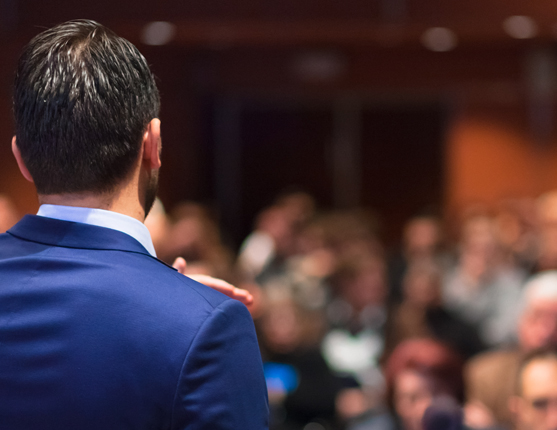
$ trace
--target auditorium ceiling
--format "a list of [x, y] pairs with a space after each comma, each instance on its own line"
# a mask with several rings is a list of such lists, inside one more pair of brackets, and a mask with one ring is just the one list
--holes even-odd
[[447, 28], [456, 34], [459, 46], [482, 44], [506, 44], [517, 43], [504, 28], [509, 17], [530, 17], [534, 26], [533, 32], [535, 40], [554, 40], [557, 35], [557, 2], [550, 0], [465, 0], [456, 1], [436, 0], [301, 0], [262, 1], [244, 0], [171, 0], [141, 3], [133, 0], [98, 0], [90, 2], [77, 2], [70, 0], [43, 1], [39, 0], [0, 0], [0, 24], [5, 32], [33, 32], [35, 26], [48, 26], [64, 20], [86, 17], [101, 21], [134, 39], [140, 40], [144, 25], [153, 21], [166, 21], [176, 26], [172, 43], [198, 47], [211, 47], [257, 45], [299, 45], [332, 44], [336, 45], [419, 46], [424, 32], [430, 28]]

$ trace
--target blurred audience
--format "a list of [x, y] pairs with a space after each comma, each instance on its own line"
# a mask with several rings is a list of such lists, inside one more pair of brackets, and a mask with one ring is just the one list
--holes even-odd
[[[255, 300], [249, 308], [259, 333], [271, 408], [271, 430], [426, 430], [441, 428], [556, 430], [551, 418], [557, 407], [557, 394], [534, 378], [539, 373], [556, 386], [557, 358], [547, 354], [531, 360], [521, 367], [520, 363], [541, 347], [557, 348], [557, 270], [557, 250], [557, 190], [537, 199], [505, 199], [490, 212], [476, 207], [466, 208], [457, 241], [449, 241], [441, 220], [428, 214], [409, 218], [402, 232], [400, 251], [386, 255], [380, 239], [380, 227], [373, 212], [362, 209], [319, 211], [310, 195], [298, 192], [283, 194], [257, 215], [253, 231], [245, 238], [237, 257], [223, 243], [217, 221], [208, 208], [195, 203], [179, 203], [168, 215], [158, 201], [146, 221], [159, 257], [170, 264], [179, 256], [186, 258], [188, 271], [222, 277], [253, 293]], [[463, 359], [467, 359], [464, 382], [462, 374]], [[11, 211], [4, 209], [0, 198], [0, 216]], [[465, 408], [461, 408], [464, 391], [466, 395]], [[517, 374], [520, 390], [515, 393]], [[527, 276], [535, 274], [524, 287]], [[16, 214], [6, 224], [15, 223]]]
[[397, 303], [402, 300], [403, 292], [403, 280], [410, 265], [431, 265], [438, 266], [441, 271], [446, 270], [450, 262], [449, 256], [443, 249], [442, 245], [443, 235], [440, 220], [433, 216], [427, 215], [422, 215], [411, 218], [404, 227], [403, 232], [402, 249], [391, 257], [389, 263], [389, 271], [390, 295], [393, 302]]
[[[181, 202], [168, 214], [158, 199], [146, 221], [159, 258], [168, 263], [182, 256], [187, 262], [187, 272], [217, 276], [249, 290], [255, 299], [249, 308], [259, 333], [271, 408], [271, 430], [431, 430], [444, 422], [447, 428], [538, 430], [557, 430], [557, 190], [535, 199], [503, 199], [492, 212], [474, 207], [466, 208], [458, 239], [450, 242], [440, 219], [427, 214], [409, 218], [403, 229], [399, 251], [385, 256], [378, 220], [372, 211], [361, 209], [318, 211], [312, 196], [298, 191], [281, 195], [270, 206], [262, 209], [236, 257], [224, 244], [218, 222], [209, 208], [193, 202]], [[10, 200], [0, 194], [0, 231], [5, 231], [18, 221], [19, 215]], [[463, 392], [467, 400], [462, 410]]]
[[186, 273], [193, 273], [209, 275], [227, 280], [233, 280], [233, 253], [222, 243], [220, 231], [217, 223], [207, 208], [200, 204], [189, 202], [182, 202], [173, 209], [168, 219], [167, 236], [168, 240], [160, 249], [159, 258], [170, 264], [178, 257], [183, 257], [187, 263]]
[[333, 297], [326, 310], [327, 319], [330, 329], [323, 339], [322, 349], [325, 358], [334, 370], [352, 375], [367, 389], [382, 390], [383, 380], [379, 367], [379, 360], [383, 353], [384, 347], [385, 324], [387, 319], [387, 290], [385, 264], [381, 256], [370, 254], [364, 254], [341, 263], [332, 277]]
[[404, 341], [398, 345], [390, 356], [386, 364], [385, 373], [387, 384], [387, 398], [388, 410], [376, 409], [354, 419], [347, 427], [350, 430], [425, 430], [422, 423], [426, 409], [438, 398], [442, 396], [453, 399], [458, 403], [462, 401], [463, 392], [462, 367], [463, 363], [459, 355], [443, 344], [435, 340], [423, 338]]
[[515, 319], [521, 287], [527, 274], [502, 258], [501, 246], [497, 239], [495, 224], [492, 218], [486, 215], [474, 215], [463, 222], [457, 264], [446, 276], [443, 287], [443, 302], [447, 309], [453, 312], [465, 321], [477, 327], [481, 339], [489, 346], [497, 346], [511, 343], [515, 334]]
[[280, 260], [291, 253], [294, 238], [293, 233], [295, 226], [294, 220], [289, 212], [284, 209], [279, 207], [271, 207], [260, 213], [256, 221], [255, 229], [246, 239], [242, 245], [238, 258], [238, 266], [248, 278], [255, 279], [271, 266], [276, 260]]
[[467, 396], [467, 405], [466, 410], [467, 422], [471, 427], [482, 428], [498, 424], [512, 429], [513, 418], [508, 408], [508, 400], [514, 391], [514, 385], [519, 364], [524, 356], [534, 350], [544, 347], [557, 347], [557, 271], [547, 271], [535, 275], [526, 285], [521, 298], [522, 309], [518, 318], [518, 341], [514, 347], [491, 351], [478, 356], [468, 362], [466, 372]]
[[237, 265], [247, 279], [263, 282], [267, 278], [283, 274], [285, 260], [295, 252], [295, 241], [298, 230], [312, 217], [314, 209], [314, 202], [312, 197], [302, 192], [297, 192], [280, 196], [272, 206], [263, 210], [257, 217], [254, 230], [245, 240], [240, 249]]
[[311, 423], [319, 424], [325, 428], [329, 428], [335, 423], [335, 397], [346, 386], [356, 386], [353, 380], [335, 375], [330, 369], [320, 353], [319, 343], [324, 331], [324, 317], [320, 311], [313, 310], [309, 311], [295, 303], [285, 290], [268, 290], [265, 294], [265, 311], [258, 322], [266, 378], [268, 386], [271, 411], [270, 430], [301, 430]]
[[494, 219], [496, 234], [499, 243], [501, 247], [502, 257], [504, 262], [509, 265], [521, 268], [528, 273], [532, 273], [536, 268], [538, 256], [538, 220], [536, 204], [535, 200], [530, 198], [524, 198], [522, 199], [505, 199], [499, 203]]
[[464, 357], [469, 357], [482, 351], [485, 347], [479, 336], [475, 327], [442, 307], [441, 287], [442, 273], [438, 266], [432, 261], [428, 262], [415, 262], [407, 269], [403, 281], [403, 294], [402, 303], [391, 310], [388, 322], [387, 351], [391, 350], [402, 341], [410, 338], [423, 337], [429, 337], [434, 338], [449, 345]]

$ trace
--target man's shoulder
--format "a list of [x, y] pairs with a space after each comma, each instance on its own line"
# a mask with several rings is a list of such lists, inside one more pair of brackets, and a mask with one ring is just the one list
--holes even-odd
[[79, 262], [89, 266], [82, 269], [83, 276], [89, 279], [89, 284], [87, 288], [98, 291], [108, 299], [121, 300], [128, 300], [136, 306], [151, 312], [160, 312], [162, 317], [182, 319], [185, 314], [188, 318], [197, 315], [203, 319], [216, 308], [229, 301], [234, 302], [230, 298], [180, 273], [163, 262], [147, 254], [115, 250], [105, 252], [76, 250], [73, 254], [73, 258]]
[[[23, 396], [19, 381], [29, 370], [16, 359], [23, 351], [30, 357], [40, 356], [44, 350], [55, 351], [57, 357], [52, 366], [63, 377], [48, 381], [54, 394], [47, 400], [51, 410], [67, 410], [69, 392], [72, 400], [78, 399], [92, 411], [102, 411], [99, 415], [91, 414], [87, 428], [101, 428], [95, 420], [109, 409], [120, 408], [110, 419], [115, 422], [131, 410], [137, 422], [146, 422], [164, 411], [165, 428], [184, 428], [193, 422], [207, 421], [203, 428], [265, 428], [266, 406], [265, 387], [253, 322], [246, 306], [183, 275], [146, 253], [128, 249], [75, 248], [66, 235], [62, 246], [24, 240], [8, 234], [0, 238], [0, 243], [9, 246], [12, 252], [0, 252], [0, 309], [0, 317], [9, 316], [11, 321], [1, 331], [4, 353], [0, 359], [0, 367], [11, 369], [9, 381], [1, 392]], [[14, 333], [34, 333], [23, 343]], [[78, 422], [83, 415], [76, 412], [69, 418]], [[136, 410], [140, 402], [148, 402], [144, 410]], [[73, 426], [48, 426], [44, 428], [76, 428]], [[33, 363], [43, 364], [45, 360], [35, 359]], [[17, 320], [11, 317], [17, 308]], [[42, 322], [38, 331], [36, 321]]]
[[254, 325], [248, 319], [249, 313], [244, 305], [212, 289], [185, 276], [147, 253], [135, 250], [119, 243], [115, 246], [83, 248], [74, 247], [74, 241], [67, 236], [56, 245], [28, 241], [8, 236], [0, 238], [15, 251], [11, 254], [0, 251], [0, 301], [17, 299], [21, 303], [38, 302], [37, 306], [26, 311], [30, 314], [37, 315], [44, 319], [56, 319], [61, 312], [64, 316], [63, 326], [68, 327], [81, 338], [104, 333], [103, 347], [110, 348], [124, 338], [130, 339], [136, 349], [145, 350], [157, 344], [160, 351], [174, 350], [182, 354], [187, 351], [200, 329], [220, 314], [238, 324]]
[[[48, 286], [53, 284], [60, 288], [68, 287], [93, 294], [98, 298], [103, 297], [107, 300], [119, 301], [129, 299], [137, 305], [143, 304], [153, 309], [159, 306], [166, 309], [166, 314], [179, 305], [187, 305], [189, 309], [205, 313], [229, 300], [226, 296], [179, 273], [174, 269], [151, 255], [133, 238], [119, 231], [101, 227], [55, 220], [44, 220], [39, 217], [27, 217], [7, 233], [0, 235], [0, 274], [7, 282], [23, 282], [23, 278], [34, 272], [38, 277], [24, 281]], [[41, 227], [52, 227], [37, 231]]]

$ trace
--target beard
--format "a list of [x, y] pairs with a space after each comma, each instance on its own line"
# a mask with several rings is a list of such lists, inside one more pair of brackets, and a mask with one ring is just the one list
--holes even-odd
[[158, 189], [158, 181], [159, 173], [158, 168], [157, 170], [153, 170], [145, 191], [144, 203], [145, 215], [145, 219], [152, 208], [155, 201]]

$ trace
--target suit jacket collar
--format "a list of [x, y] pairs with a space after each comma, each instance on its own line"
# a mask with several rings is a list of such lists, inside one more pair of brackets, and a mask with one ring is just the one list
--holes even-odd
[[135, 239], [127, 234], [113, 229], [95, 226], [82, 223], [65, 221], [33, 215], [26, 215], [17, 224], [7, 231], [7, 233], [24, 240], [55, 246], [82, 249], [116, 250], [146, 254], [151, 256], [145, 248]]

